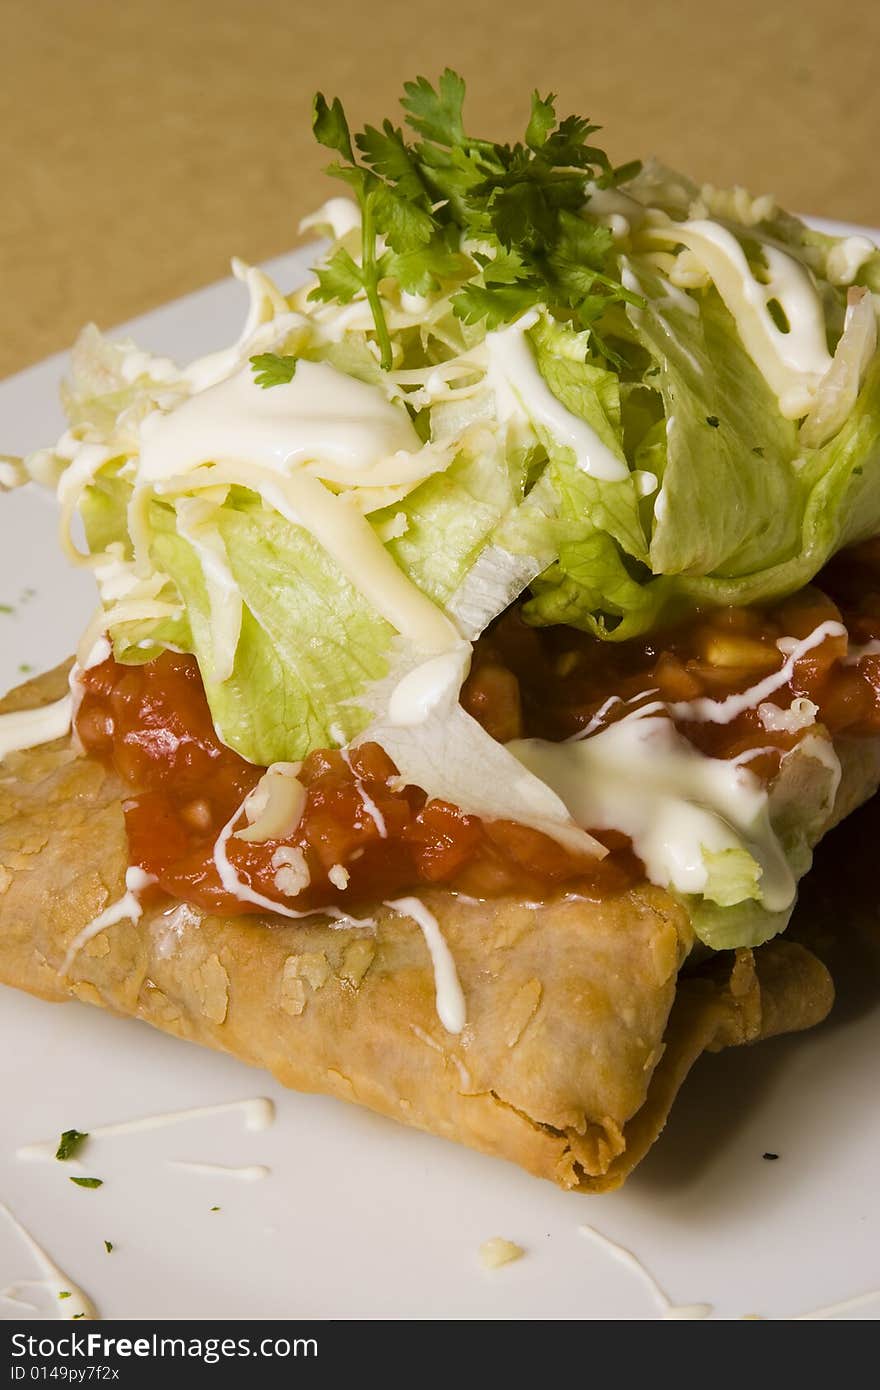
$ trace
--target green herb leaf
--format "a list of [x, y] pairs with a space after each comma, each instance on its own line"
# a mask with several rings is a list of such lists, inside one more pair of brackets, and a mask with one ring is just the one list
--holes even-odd
[[[434, 87], [424, 76], [405, 84], [402, 104], [410, 128], [420, 138], [410, 144], [404, 131], [385, 120], [380, 128], [368, 125], [353, 141], [363, 163], [358, 163], [344, 111], [337, 98], [330, 106], [320, 94], [315, 99], [314, 127], [317, 138], [344, 158], [327, 171], [348, 183], [359, 199], [362, 216], [361, 265], [340, 247], [318, 272], [318, 284], [310, 298], [347, 303], [362, 290], [371, 306], [383, 369], [392, 366], [392, 348], [379, 286], [384, 279], [395, 279], [402, 290], [424, 294], [449, 281], [461, 283], [453, 299], [454, 312], [466, 323], [498, 327], [540, 302], [553, 316], [592, 331], [591, 351], [615, 362], [598, 325], [613, 302], [643, 302], [621, 284], [611, 232], [584, 215], [591, 185], [608, 186], [636, 174], [637, 163], [613, 168], [603, 150], [588, 142], [598, 128], [577, 114], [557, 121], [554, 95], [533, 93], [524, 143], [506, 145], [467, 135], [463, 118], [465, 83], [448, 68]], [[480, 245], [477, 253], [466, 255], [468, 243]], [[380, 256], [376, 244], [380, 234], [386, 245]]]
[[399, 254], [393, 251], [386, 252], [377, 263], [377, 269], [381, 278], [389, 277], [395, 279], [403, 290], [410, 293], [425, 295], [438, 288], [441, 283], [465, 280], [473, 273], [473, 263], [464, 255], [433, 246]]
[[416, 160], [406, 143], [402, 131], [393, 127], [391, 121], [385, 120], [381, 131], [368, 125], [357, 137], [355, 142], [365, 161], [377, 175], [394, 185], [400, 196], [411, 201], [427, 201], [427, 190]]
[[326, 262], [314, 268], [319, 283], [309, 294], [310, 301], [349, 303], [364, 286], [363, 272], [348, 252], [340, 246]]
[[74, 1157], [88, 1137], [88, 1132], [81, 1132], [75, 1129], [62, 1132], [55, 1155], [56, 1160], [65, 1161]]
[[91, 1177], [79, 1177], [71, 1176], [69, 1180], [73, 1183], [80, 1187], [91, 1189], [99, 1188], [104, 1184], [102, 1179]]
[[263, 389], [289, 383], [295, 375], [297, 360], [294, 356], [282, 355], [272, 352], [267, 352], [251, 356], [249, 360], [254, 374], [255, 383]]
[[415, 250], [429, 242], [434, 234], [435, 225], [431, 214], [384, 185], [379, 185], [372, 194], [372, 204], [377, 227], [381, 228], [383, 235], [392, 249], [401, 253]]
[[545, 145], [549, 134], [556, 124], [555, 104], [556, 96], [552, 93], [542, 99], [537, 90], [532, 93], [532, 103], [531, 116], [526, 132], [526, 143], [534, 150], [538, 150]]
[[103, 1243], [104, 1243], [105, 1250], [108, 1254], [112, 1252], [114, 1248], [113, 1242], [105, 1239]]
[[70, 1291], [63, 1290], [65, 1291], [59, 1291], [58, 1296], [59, 1300], [64, 1299], [70, 1298], [72, 1296]]
[[463, 79], [451, 69], [446, 69], [440, 77], [436, 91], [424, 77], [419, 77], [413, 82], [405, 83], [405, 96], [401, 103], [408, 115], [408, 124], [427, 139], [449, 147], [462, 144], [464, 140], [462, 110], [466, 87]]
[[477, 284], [469, 284], [453, 297], [453, 312], [467, 324], [476, 324], [485, 319], [487, 328], [491, 330], [518, 317], [539, 302], [541, 297], [540, 288], [530, 285], [496, 286], [481, 286]]
[[350, 163], [354, 163], [354, 157], [349, 129], [343, 108], [337, 97], [329, 107], [322, 93], [316, 93], [313, 105], [313, 131], [317, 140], [323, 145], [338, 152]]

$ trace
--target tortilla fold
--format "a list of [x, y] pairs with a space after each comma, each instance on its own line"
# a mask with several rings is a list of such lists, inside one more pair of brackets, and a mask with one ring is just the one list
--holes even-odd
[[[682, 975], [694, 942], [685, 910], [672, 896], [648, 883], [602, 901], [569, 898], [536, 906], [507, 899], [478, 903], [436, 890], [419, 895], [437, 919], [455, 962], [467, 1005], [467, 1025], [460, 1035], [447, 1034], [437, 1016], [433, 968], [418, 924], [382, 906], [375, 911], [375, 927], [336, 927], [317, 917], [301, 923], [270, 916], [220, 917], [166, 901], [147, 908], [139, 922], [124, 919], [91, 938], [62, 975], [67, 948], [84, 926], [124, 892], [127, 847], [122, 806], [125, 788], [116, 775], [61, 741], [9, 756], [0, 767], [0, 981], [56, 1002], [73, 998], [137, 1017], [181, 1038], [228, 1051], [299, 1090], [325, 1092], [510, 1161], [569, 1188], [598, 1191], [619, 1185], [662, 1128], [678, 1087], [700, 1053], [810, 1026], [828, 1013], [834, 993], [828, 970], [806, 947], [784, 937], [753, 951], [724, 952]], [[2, 708], [30, 707], [63, 694], [66, 670], [61, 668], [11, 693]], [[878, 784], [878, 758], [849, 760], [845, 804], [861, 799]]]

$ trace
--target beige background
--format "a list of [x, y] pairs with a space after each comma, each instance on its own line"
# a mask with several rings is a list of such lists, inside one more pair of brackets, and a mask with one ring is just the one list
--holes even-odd
[[793, 209], [880, 225], [877, 147], [880, 130], [880, 6], [869, 0], [665, 0], [655, 5], [639, 0], [386, 0], [31, 0], [0, 0], [0, 376], [67, 345], [85, 319], [109, 326], [225, 274], [232, 252], [255, 261], [292, 247], [299, 217], [325, 197], [320, 171], [324, 160], [309, 131], [310, 99], [315, 87], [343, 96], [353, 122], [391, 116], [402, 81], [422, 71], [432, 77], [449, 62], [470, 81], [470, 124], [482, 134], [509, 137], [523, 131], [531, 87], [557, 90], [562, 111], [576, 110], [604, 123], [606, 147], [617, 160], [652, 152], [702, 178], [772, 190]]

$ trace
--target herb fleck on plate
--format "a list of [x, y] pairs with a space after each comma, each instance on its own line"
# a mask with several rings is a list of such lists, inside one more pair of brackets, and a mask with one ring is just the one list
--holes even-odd
[[64, 1161], [74, 1158], [82, 1145], [89, 1136], [87, 1132], [81, 1132], [76, 1129], [69, 1129], [61, 1134], [55, 1156], [57, 1160]]

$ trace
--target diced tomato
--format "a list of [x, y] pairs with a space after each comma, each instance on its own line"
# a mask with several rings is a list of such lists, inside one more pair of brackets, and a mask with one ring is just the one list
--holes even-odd
[[[500, 742], [521, 736], [561, 739], [590, 728], [591, 733], [652, 699], [680, 705], [704, 696], [717, 701], [785, 678], [726, 723], [689, 718], [679, 707], [677, 725], [684, 736], [710, 757], [744, 757], [750, 770], [765, 781], [776, 775], [780, 757], [804, 735], [798, 728], [777, 727], [756, 707], [763, 702], [784, 711], [798, 695], [818, 705], [818, 719], [831, 733], [880, 734], [880, 656], [868, 654], [847, 663], [847, 636], [832, 633], [788, 668], [789, 639], [807, 639], [823, 621], [842, 621], [834, 596], [843, 604], [845, 625], [856, 645], [880, 639], [880, 541], [836, 558], [821, 579], [829, 591], [812, 586], [769, 608], [729, 608], [702, 614], [666, 633], [616, 644], [567, 628], [533, 629], [512, 608], [480, 638], [461, 700], [467, 710]], [[367, 744], [345, 751], [313, 750], [298, 773], [308, 795], [301, 822], [285, 840], [254, 844], [229, 836], [225, 850], [240, 879], [264, 897], [283, 904], [294, 878], [299, 880], [292, 901], [298, 911], [335, 903], [349, 910], [429, 884], [442, 884], [479, 897], [510, 893], [535, 900], [562, 889], [596, 897], [622, 891], [644, 872], [625, 836], [603, 831], [606, 858], [576, 854], [534, 829], [506, 821], [486, 822], [400, 781], [395, 765], [379, 745]], [[161, 890], [214, 911], [232, 913], [261, 910], [226, 891], [215, 863], [216, 840], [263, 773], [217, 739], [197, 665], [191, 657], [167, 653], [144, 665], [123, 666], [110, 659], [82, 673], [83, 694], [76, 727], [87, 752], [112, 764], [133, 790], [125, 809], [132, 862], [156, 876]]]

